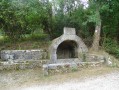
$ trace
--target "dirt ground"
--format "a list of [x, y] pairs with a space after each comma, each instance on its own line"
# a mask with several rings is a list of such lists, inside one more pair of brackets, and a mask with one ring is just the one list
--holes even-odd
[[31, 86], [29, 87], [21, 88], [18, 90], [119, 90], [119, 72], [115, 72], [107, 75], [103, 75], [98, 77], [90, 78], [82, 80], [79, 79], [75, 80], [69, 80], [71, 81], [56, 84], [42, 85]]
[[97, 68], [89, 68], [83, 69], [77, 72], [67, 73], [58, 75], [48, 76], [43, 76], [43, 74], [42, 70], [38, 68], [34, 69], [27, 70], [9, 71], [1, 71], [0, 74], [0, 90], [102, 90], [118, 90], [119, 88], [119, 69], [117, 68], [103, 67], [99, 67]]

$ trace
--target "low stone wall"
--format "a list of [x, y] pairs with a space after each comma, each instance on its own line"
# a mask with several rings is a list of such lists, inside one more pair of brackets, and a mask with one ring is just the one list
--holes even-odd
[[41, 49], [37, 50], [5, 50], [1, 51], [1, 60], [7, 60], [5, 61], [12, 60], [36, 60], [47, 59], [48, 58], [48, 54], [45, 50]]
[[85, 68], [94, 67], [92, 68], [96, 67], [100, 67], [103, 63], [104, 62], [78, 62], [76, 63], [61, 63], [51, 64], [47, 64], [43, 65], [44, 76], [45, 75], [49, 75], [60, 74], [58, 73], [62, 74], [60, 73], [65, 73], [77, 71], [81, 69], [81, 68]]
[[91, 62], [89, 61], [93, 62], [98, 61], [103, 62], [107, 60], [109, 58], [103, 55], [90, 54], [87, 54], [86, 57], [86, 61], [87, 61]]
[[16, 70], [29, 69], [38, 68], [42, 68], [43, 64], [45, 64], [50, 60], [27, 60], [29, 61], [25, 60], [26, 61], [22, 60], [24, 61], [21, 60], [19, 61], [1, 61], [0, 64], [0, 71], [5, 70]]
[[58, 58], [57, 63], [51, 63], [43, 65], [44, 75], [53, 75], [59, 73], [64, 73], [76, 71], [81, 69], [82, 68], [98, 67], [104, 64], [105, 65], [109, 66], [113, 66], [113, 64], [111, 58], [108, 56], [93, 54], [88, 54], [81, 60], [77, 59], [79, 58], [64, 59], [59, 59]]

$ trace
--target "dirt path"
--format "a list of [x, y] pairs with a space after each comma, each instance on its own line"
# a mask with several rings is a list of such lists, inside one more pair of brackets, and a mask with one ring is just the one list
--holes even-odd
[[23, 88], [18, 89], [21, 90], [119, 90], [119, 72], [115, 72], [110, 74], [99, 76], [100, 77], [95, 77], [86, 79], [79, 81], [81, 80], [72, 80], [68, 82], [60, 83], [56, 84], [42, 85], [31, 86]]
[[44, 73], [39, 68], [37, 69], [24, 70], [12, 71], [1, 71], [0, 74], [0, 90], [119, 90], [119, 69], [117, 68], [99, 67], [100, 68], [96, 68], [90, 69], [91, 68], [84, 69], [80, 71], [76, 72], [63, 74], [50, 76], [46, 77], [44, 77], [42, 73]]

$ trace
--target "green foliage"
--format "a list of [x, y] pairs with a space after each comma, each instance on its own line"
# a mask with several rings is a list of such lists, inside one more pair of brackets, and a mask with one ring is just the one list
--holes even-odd
[[71, 71], [74, 72], [78, 71], [78, 67], [73, 67], [72, 66]]
[[24, 32], [26, 31], [23, 32], [23, 27], [24, 29], [25, 22], [21, 21], [24, 19], [24, 15], [23, 17], [22, 15], [19, 11], [17, 7], [16, 9], [13, 5], [12, 7], [12, 2], [11, 2], [8, 0], [2, 0], [0, 3], [1, 11], [1, 13], [0, 11], [1, 17], [0, 18], [2, 22], [1, 21], [2, 26], [2, 30], [5, 32], [5, 36], [6, 34], [9, 38], [13, 39], [14, 38], [15, 39], [20, 38], [22, 33], [26, 33]]
[[49, 39], [49, 38], [47, 34], [31, 34], [30, 36], [31, 40], [33, 40], [38, 41], [36, 40], [40, 41], [38, 40], [43, 41], [45, 41], [43, 40], [48, 41]]
[[[55, 1], [43, 0], [11, 0], [2, 0], [0, 3], [1, 8], [2, 6], [1, 10], [0, 15], [1, 13], [0, 20], [2, 21], [0, 25], [5, 35], [9, 37], [11, 39], [17, 39], [17, 40], [23, 37], [27, 34], [31, 34], [39, 28], [41, 28], [38, 30], [43, 30], [44, 33], [49, 35], [50, 38], [54, 38], [60, 36], [64, 27], [72, 27], [76, 28], [77, 32], [83, 32], [84, 34], [88, 32], [82, 30], [84, 29], [86, 30], [85, 26], [83, 24], [86, 20], [87, 16], [85, 12], [86, 12], [81, 4], [78, 0], [66, 0], [68, 1], [60, 0]], [[76, 3], [77, 1], [77, 5]]]
[[83, 62], [86, 62], [86, 54], [83, 54]]
[[0, 14], [1, 26], [2, 29], [4, 33], [5, 31], [5, 35], [7, 35], [10, 39], [14, 40], [19, 39], [22, 37], [26, 34], [30, 34], [34, 32], [34, 31], [42, 26], [41, 23], [42, 13], [43, 12], [41, 4], [39, 1], [40, 0], [33, 0], [35, 1], [29, 0], [24, 0], [26, 1], [20, 0], [2, 0], [0, 3], [1, 10]]
[[[102, 45], [106, 51], [116, 55], [118, 58], [119, 56], [119, 48], [118, 44], [119, 36], [119, 1], [117, 0], [89, 0], [88, 4], [90, 5], [88, 7], [84, 9], [84, 6], [82, 5], [80, 0], [1, 0], [0, 3], [0, 35], [4, 35], [5, 39], [1, 38], [0, 39], [0, 45], [4, 45], [5, 43], [13, 41], [32, 40], [38, 40], [43, 41], [53, 39], [61, 35], [64, 27], [72, 27], [76, 28], [77, 31], [76, 31], [78, 35], [87, 41], [88, 39], [91, 45], [96, 23], [97, 25], [100, 20], [102, 24], [101, 31], [101, 37], [102, 43], [99, 44]], [[102, 39], [103, 37], [107, 37], [106, 39]]]
[[103, 47], [108, 53], [112, 54], [116, 57], [119, 58], [119, 46], [116, 40], [111, 39], [109, 38], [105, 38], [103, 43]]

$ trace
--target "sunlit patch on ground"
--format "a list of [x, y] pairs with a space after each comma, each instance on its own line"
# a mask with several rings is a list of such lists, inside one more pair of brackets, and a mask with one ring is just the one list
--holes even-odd
[[[104, 75], [105, 76], [101, 76], [103, 81], [103, 78], [106, 84], [105, 77], [107, 77], [106, 80], [113, 78], [112, 83], [115, 79], [119, 79], [118, 74], [118, 73], [111, 74], [111, 76], [109, 75], [105, 75], [108, 73], [114, 72], [118, 70], [117, 68], [113, 68], [107, 67], [103, 66], [105, 67], [91, 68], [86, 68], [80, 71], [75, 72], [71, 73], [61, 74], [49, 76], [43, 76], [43, 74], [42, 70], [38, 68], [36, 69], [25, 70], [11, 71], [1, 71], [0, 74], [0, 90], [31, 90], [58, 90], [57, 87], [60, 90], [62, 90], [63, 87], [67, 87], [66, 88], [65, 90], [76, 90], [75, 87], [80, 88], [82, 87], [77, 85], [79, 84], [76, 83], [83, 85], [84, 87], [86, 83], [88, 86], [90, 86], [90, 84], [88, 85], [88, 82], [90, 82], [95, 85], [99, 82], [100, 84], [101, 82], [99, 78], [98, 80], [98, 76], [100, 78], [99, 74], [100, 75]], [[97, 80], [96, 83], [92, 82], [93, 79], [93, 81]], [[87, 83], [84, 81], [88, 79]], [[71, 84], [76, 84], [73, 86], [71, 86]], [[116, 83], [118, 82], [114, 82], [114, 84]], [[116, 76], [113, 76], [114, 75]], [[110, 81], [111, 83], [111, 80]], [[68, 87], [69, 86], [71, 87]]]

